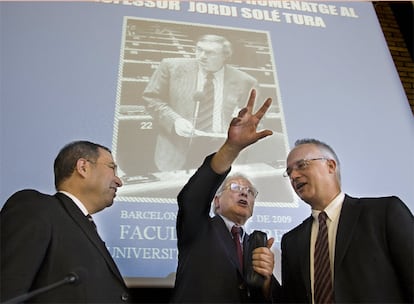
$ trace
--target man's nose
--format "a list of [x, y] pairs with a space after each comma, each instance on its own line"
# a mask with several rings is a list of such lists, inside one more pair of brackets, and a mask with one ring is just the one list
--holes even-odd
[[116, 180], [115, 181], [117, 185], [117, 187], [121, 187], [123, 184], [122, 180], [117, 176], [116, 175]]
[[248, 189], [246, 188], [241, 188], [240, 194], [243, 195], [247, 197], [248, 195]]
[[291, 182], [295, 182], [293, 181], [300, 176], [300, 174], [298, 170], [294, 168], [292, 168], [292, 169], [289, 176]]

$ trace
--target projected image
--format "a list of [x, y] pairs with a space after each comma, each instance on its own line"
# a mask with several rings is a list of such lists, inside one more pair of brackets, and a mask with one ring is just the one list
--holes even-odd
[[175, 200], [179, 191], [207, 155], [216, 151], [224, 141], [230, 121], [246, 103], [251, 90], [256, 89], [258, 93], [256, 105], [260, 105], [266, 97], [272, 97], [274, 103], [263, 119], [260, 128], [273, 129], [274, 135], [265, 139], [242, 153], [233, 167], [233, 171], [242, 172], [250, 177], [253, 182], [258, 184], [260, 189], [258, 202], [293, 203], [293, 196], [288, 180], [282, 177], [288, 148], [284, 120], [270, 40], [268, 33], [222, 27], [217, 27], [128, 17], [124, 19], [123, 40], [121, 50], [120, 69], [115, 120], [113, 153], [119, 166], [124, 185], [118, 192], [117, 200], [138, 201]]

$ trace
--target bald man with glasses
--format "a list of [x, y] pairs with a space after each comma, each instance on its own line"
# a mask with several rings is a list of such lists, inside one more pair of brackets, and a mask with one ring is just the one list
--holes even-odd
[[[301, 224], [284, 235], [281, 242], [282, 258], [282, 283], [285, 303], [414, 303], [414, 226], [413, 215], [404, 203], [396, 196], [372, 198], [354, 198], [344, 193], [341, 188], [341, 179], [339, 159], [333, 149], [327, 144], [315, 139], [297, 140], [287, 159], [287, 169], [284, 176], [289, 177], [293, 189], [302, 200], [311, 206], [312, 214]], [[324, 262], [321, 258], [322, 254], [319, 238], [326, 230], [326, 257]], [[328, 280], [318, 279], [324, 276]], [[326, 299], [321, 300], [320, 296]]]

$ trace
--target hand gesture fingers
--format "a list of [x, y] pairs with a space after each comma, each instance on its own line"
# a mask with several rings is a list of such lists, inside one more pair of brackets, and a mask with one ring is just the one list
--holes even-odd
[[259, 247], [254, 250], [252, 256], [252, 263], [254, 271], [255, 271], [260, 274], [266, 278], [270, 277], [272, 275], [274, 267], [274, 255], [272, 251], [268, 248], [266, 247]]
[[272, 101], [269, 97], [254, 115], [252, 112], [254, 106], [256, 95], [256, 91], [252, 90], [251, 94], [246, 107], [240, 110], [237, 117], [233, 118], [230, 124], [227, 141], [228, 143], [237, 147], [241, 150], [245, 147], [259, 140], [272, 134], [273, 132], [270, 130], [264, 130], [257, 132], [257, 127], [260, 121], [270, 107]]

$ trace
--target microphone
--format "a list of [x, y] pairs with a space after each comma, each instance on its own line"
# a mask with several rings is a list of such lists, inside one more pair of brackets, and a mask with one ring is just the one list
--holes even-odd
[[252, 256], [253, 250], [259, 247], [267, 247], [267, 234], [259, 230], [255, 230], [249, 237], [248, 243], [245, 256], [246, 256], [245, 263], [246, 264], [245, 271], [245, 279], [248, 286], [256, 288], [262, 287], [264, 283], [264, 277], [259, 274], [253, 270], [252, 260]]
[[197, 91], [193, 96], [193, 100], [196, 101], [200, 102], [204, 100], [205, 98], [205, 94], [201, 91]]
[[194, 135], [194, 132], [196, 128], [196, 124], [198, 116], [200, 103], [201, 102], [204, 100], [204, 93], [200, 91], [197, 91], [193, 96], [193, 101], [195, 101], [195, 107], [192, 120], [193, 128], [192, 134], [191, 135], [191, 139]]
[[64, 285], [69, 284], [76, 284], [80, 282], [80, 277], [78, 273], [82, 273], [82, 269], [80, 269], [77, 272], [73, 271], [67, 274], [63, 279], [43, 287], [21, 295], [8, 300], [2, 304], [14, 304], [21, 303], [33, 297], [51, 290]]

